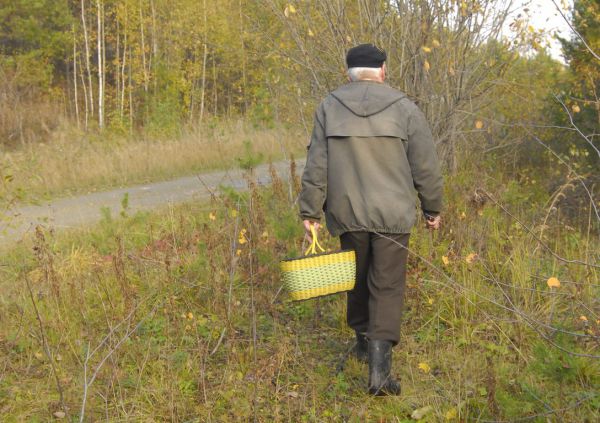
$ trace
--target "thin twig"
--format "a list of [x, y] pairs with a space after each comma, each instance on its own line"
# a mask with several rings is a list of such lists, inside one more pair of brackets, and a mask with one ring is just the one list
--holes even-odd
[[588, 263], [580, 260], [572, 260], [564, 258], [560, 256], [555, 252], [542, 240], [526, 225], [519, 219], [510, 212], [494, 198], [491, 194], [484, 190], [479, 188], [475, 191], [481, 193], [488, 197], [492, 202], [518, 223], [537, 240], [540, 245], [550, 252], [550, 254], [558, 260], [566, 263], [577, 264], [596, 268], [600, 268], [600, 265]]
[[592, 50], [592, 49], [588, 44], [584, 38], [574, 27], [571, 23], [570, 19], [566, 16], [562, 10], [558, 5], [555, 0], [551, 0], [555, 7], [563, 18], [570, 28], [577, 36], [582, 42], [588, 51], [598, 60], [600, 60], [600, 56]]
[[24, 275], [24, 278], [34, 309], [38, 323], [42, 340], [42, 344], [46, 355], [50, 363], [57, 388], [59, 395], [61, 407], [62, 411], [68, 411], [64, 401], [64, 396], [62, 387], [60, 383], [52, 354], [51, 354], [42, 320], [40, 315], [28, 277]]

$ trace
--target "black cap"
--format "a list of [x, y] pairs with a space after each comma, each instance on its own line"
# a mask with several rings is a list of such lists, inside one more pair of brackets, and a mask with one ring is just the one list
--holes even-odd
[[381, 49], [372, 44], [361, 44], [348, 50], [346, 57], [346, 60], [348, 68], [357, 67], [365, 67], [380, 68], [387, 58], [386, 53]]

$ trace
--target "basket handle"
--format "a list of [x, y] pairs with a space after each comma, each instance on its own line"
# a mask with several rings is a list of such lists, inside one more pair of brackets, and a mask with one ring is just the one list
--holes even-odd
[[319, 243], [317, 237], [317, 233], [313, 224], [310, 224], [310, 228], [312, 240], [311, 244], [305, 252], [305, 255], [316, 254], [318, 253], [317, 248], [321, 251], [319, 252], [325, 252], [325, 250]]

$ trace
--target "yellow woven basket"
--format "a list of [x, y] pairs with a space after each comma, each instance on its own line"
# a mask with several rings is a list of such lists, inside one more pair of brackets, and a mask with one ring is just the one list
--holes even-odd
[[305, 253], [305, 257], [283, 260], [280, 264], [284, 286], [289, 293], [292, 300], [303, 300], [351, 290], [354, 288], [356, 275], [356, 262], [354, 250], [317, 254], [317, 249], [324, 250], [318, 242], [316, 232], [311, 224], [312, 243]]

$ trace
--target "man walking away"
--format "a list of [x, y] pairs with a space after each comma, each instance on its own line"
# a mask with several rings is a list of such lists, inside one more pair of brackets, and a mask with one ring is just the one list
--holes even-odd
[[317, 229], [324, 210], [327, 227], [332, 236], [339, 236], [342, 248], [356, 250], [357, 275], [355, 288], [347, 295], [347, 323], [356, 333], [356, 357], [369, 363], [369, 393], [376, 395], [399, 395], [401, 386], [391, 375], [392, 347], [398, 343], [403, 303], [409, 235], [416, 220], [416, 189], [428, 229], [439, 229], [442, 203], [442, 179], [432, 135], [423, 113], [406, 95], [384, 83], [386, 72], [386, 53], [372, 44], [363, 44], [349, 49], [346, 58], [349, 82], [331, 93], [322, 101], [316, 112], [299, 202], [301, 218], [308, 235], [313, 224]]

